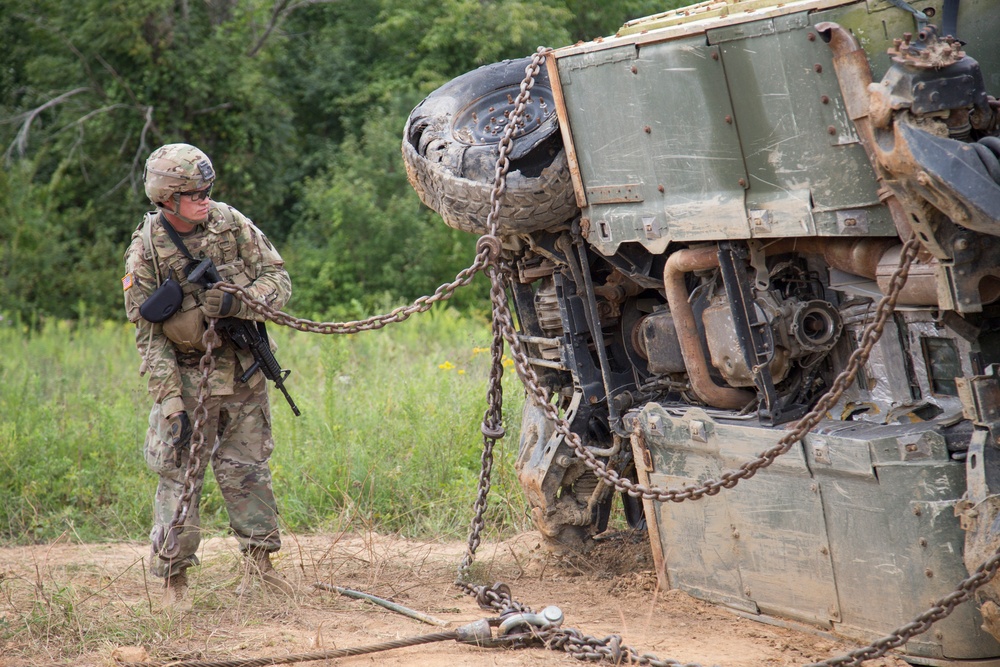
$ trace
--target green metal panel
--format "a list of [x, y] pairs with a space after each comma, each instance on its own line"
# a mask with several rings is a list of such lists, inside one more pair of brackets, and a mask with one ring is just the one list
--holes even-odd
[[[654, 514], [670, 586], [741, 610], [804, 620], [829, 627], [837, 634], [868, 643], [907, 622], [950, 591], [967, 574], [962, 558], [965, 539], [953, 509], [965, 490], [965, 464], [950, 459], [943, 439], [927, 423], [883, 425], [823, 422], [805, 441], [750, 479], [713, 497], [681, 503], [654, 503]], [[676, 487], [717, 477], [772, 446], [785, 431], [716, 420], [699, 408], [690, 408], [681, 416], [650, 403], [637, 415], [652, 461], [651, 484]], [[975, 605], [958, 606], [950, 617], [905, 646], [908, 655], [933, 660], [973, 660], [1000, 657], [1000, 644], [981, 629], [982, 619]]]
[[[840, 617], [819, 491], [812, 483], [802, 450], [798, 447], [755, 476], [753, 482], [699, 501], [657, 505], [657, 517], [670, 584], [694, 595], [747, 611], [756, 611], [828, 627]], [[715, 422], [699, 409], [691, 409], [684, 418], [670, 417], [660, 405], [647, 404], [639, 420], [660, 425], [644, 429], [655, 467], [649, 481], [658, 486], [691, 484], [720, 474], [756, 457], [761, 450], [774, 444], [782, 432]]]
[[631, 44], [618, 49], [587, 53], [558, 61], [559, 75], [575, 143], [582, 149], [577, 156], [584, 186], [590, 191], [588, 198], [599, 204], [614, 199], [611, 189], [624, 187], [635, 187], [640, 181], [643, 162], [641, 111], [635, 99], [637, 94], [635, 77], [629, 71], [634, 62], [635, 51]]
[[638, 49], [633, 45], [561, 58], [558, 67], [587, 203], [583, 216], [590, 221], [588, 240], [604, 254], [611, 254], [622, 241], [638, 241], [656, 253], [664, 250], [669, 240], [695, 240], [703, 238], [747, 238], [749, 234], [743, 202], [743, 187], [746, 177], [718, 50], [707, 46], [703, 35], [648, 45]]
[[[710, 502], [689, 502], [682, 512], [674, 503], [655, 504], [658, 524], [662, 535], [672, 535], [680, 539], [664, 540], [665, 566], [671, 587], [683, 590], [699, 598], [751, 613], [759, 612], [755, 603], [745, 595], [739, 566], [738, 543], [733, 533], [728, 498], [720, 494]], [[705, 420], [704, 443], [692, 443], [689, 423], [666, 417], [663, 412], [651, 410], [642, 418], [652, 439], [672, 443], [673, 446], [649, 447], [655, 472], [650, 474], [650, 482], [656, 486], [677, 488], [717, 474], [717, 462], [719, 442], [713, 422]]]
[[639, 101], [652, 120], [650, 133], [645, 135], [653, 189], [651, 195], [665, 217], [668, 235], [671, 240], [699, 240], [705, 238], [747, 238], [749, 234], [743, 204], [743, 191], [747, 176], [743, 163], [723, 69], [716, 49], [707, 45], [702, 35], [691, 38], [642, 46], [639, 61]]
[[[877, 465], [876, 469], [886, 498], [887, 515], [892, 517], [886, 539], [888, 544], [895, 545], [905, 581], [912, 582], [920, 581], [922, 585], [911, 587], [910, 609], [926, 609], [929, 600], [938, 599], [953, 591], [956, 585], [970, 574], [959, 557], [964, 548], [965, 534], [959, 527], [954, 510], [965, 483], [965, 465], [950, 461], [917, 461], [901, 463]], [[983, 620], [975, 604], [964, 604], [935, 626], [934, 631], [918, 637], [906, 647], [908, 651], [917, 655], [940, 651], [943, 657], [956, 660], [980, 658], [986, 652], [994, 656], [1000, 655], [1000, 644], [982, 629]]]
[[746, 205], [754, 237], [774, 237], [828, 235], [895, 235], [891, 219], [879, 201], [874, 172], [844, 106], [829, 47], [816, 35], [805, 12], [708, 32], [710, 42], [720, 45], [749, 179]]

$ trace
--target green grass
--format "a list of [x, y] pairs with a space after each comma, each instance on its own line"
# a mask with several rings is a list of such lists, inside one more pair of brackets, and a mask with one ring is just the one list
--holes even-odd
[[[348, 525], [412, 535], [462, 536], [466, 532], [475, 496], [481, 448], [479, 422], [484, 411], [490, 335], [488, 322], [441, 307], [378, 331], [346, 336], [321, 336], [270, 326], [282, 367], [294, 369], [286, 384], [303, 413], [296, 419], [278, 391], [271, 394], [276, 447], [271, 463], [283, 525], [298, 532]], [[146, 469], [141, 452], [150, 402], [138, 370], [133, 327], [126, 323], [50, 323], [35, 331], [0, 321], [0, 544], [46, 542], [62, 535], [81, 541], [141, 539], [148, 533], [155, 476]], [[524, 504], [512, 470], [523, 391], [509, 366], [504, 378], [507, 437], [498, 448], [488, 524], [494, 531], [525, 528]], [[228, 523], [221, 496], [210, 475], [202, 500], [203, 528], [224, 533]]]

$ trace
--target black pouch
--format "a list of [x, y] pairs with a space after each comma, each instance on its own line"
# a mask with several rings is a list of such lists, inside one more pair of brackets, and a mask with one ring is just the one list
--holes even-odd
[[139, 308], [139, 313], [143, 318], [152, 323], [161, 323], [168, 319], [180, 309], [184, 296], [181, 286], [173, 277], [172, 270], [168, 277], [150, 296]]

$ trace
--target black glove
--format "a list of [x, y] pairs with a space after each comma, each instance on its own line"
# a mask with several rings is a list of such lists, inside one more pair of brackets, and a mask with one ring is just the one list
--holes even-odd
[[203, 300], [201, 307], [202, 312], [209, 318], [226, 318], [235, 315], [239, 309], [239, 304], [230, 293], [217, 289], [209, 289], [204, 293]]
[[191, 440], [193, 429], [189, 418], [186, 412], [180, 412], [168, 417], [167, 421], [171, 440], [169, 444], [172, 444], [177, 454], [188, 448]]

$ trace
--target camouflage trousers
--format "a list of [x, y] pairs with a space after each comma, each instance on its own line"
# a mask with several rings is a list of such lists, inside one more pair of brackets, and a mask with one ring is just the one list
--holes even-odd
[[[252, 388], [238, 383], [234, 395], [210, 397], [206, 402], [208, 417], [204, 433], [204, 447], [190, 511], [179, 539], [180, 553], [173, 560], [165, 560], [153, 552], [150, 569], [155, 576], [165, 577], [199, 563], [196, 553], [201, 539], [199, 502], [209, 459], [228, 512], [230, 524], [243, 552], [253, 546], [269, 552], [277, 551], [280, 547], [277, 513], [268, 462], [274, 447], [271, 429], [270, 409], [265, 381]], [[161, 543], [182, 495], [189, 453], [185, 448], [178, 461], [173, 446], [161, 440], [154, 425], [159, 417], [159, 406], [155, 405], [150, 418], [151, 425], [145, 441], [144, 452], [148, 467], [160, 476], [154, 502], [154, 525], [150, 535], [153, 546]], [[196, 398], [183, 397], [185, 408], [193, 423]]]

